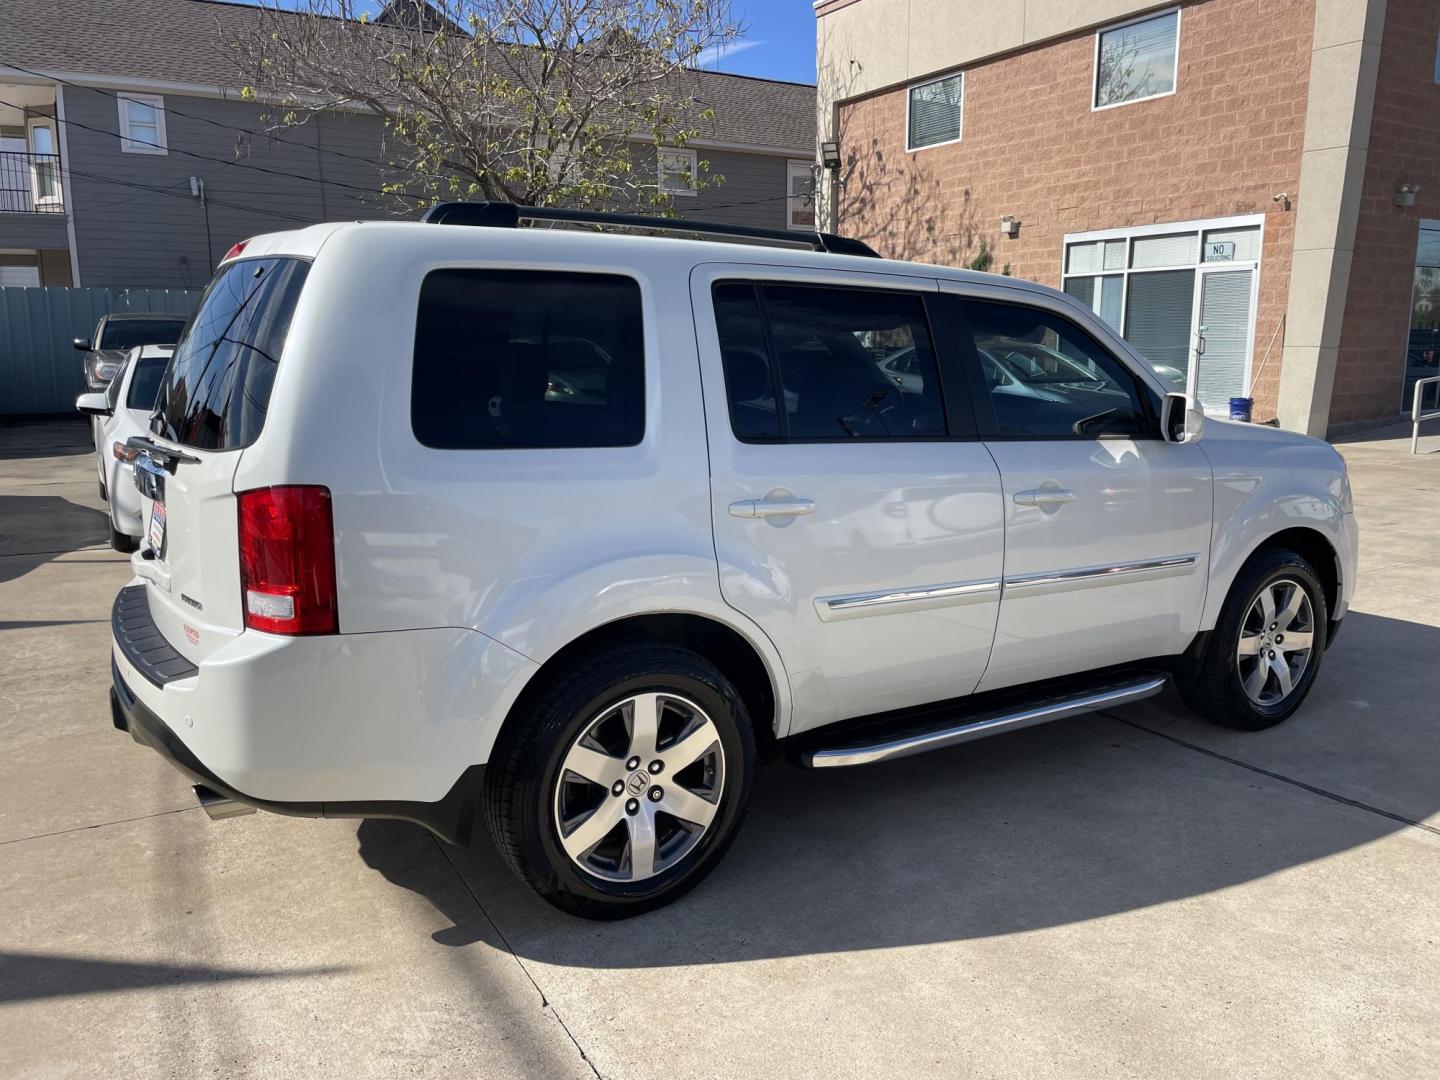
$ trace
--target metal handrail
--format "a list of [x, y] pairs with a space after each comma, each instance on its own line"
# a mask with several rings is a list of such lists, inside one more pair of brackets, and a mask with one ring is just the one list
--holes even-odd
[[63, 213], [60, 155], [14, 151], [0, 151], [0, 213]]
[[1421, 423], [1428, 420], [1440, 419], [1440, 407], [1428, 413], [1422, 412], [1422, 400], [1424, 388], [1428, 385], [1440, 385], [1440, 375], [1418, 379], [1414, 385], [1411, 414], [1412, 424], [1412, 454], [1418, 454], [1418, 443]]

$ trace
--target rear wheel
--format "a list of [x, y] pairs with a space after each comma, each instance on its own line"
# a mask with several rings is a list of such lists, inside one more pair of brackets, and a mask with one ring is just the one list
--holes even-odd
[[113, 550], [123, 553], [131, 553], [139, 549], [139, 543], [137, 538], [121, 532], [111, 523], [109, 527], [110, 543]]
[[550, 685], [528, 716], [516, 717], [497, 745], [486, 774], [485, 815], [492, 837], [511, 868], [548, 902], [575, 915], [600, 919], [624, 918], [669, 903], [699, 882], [717, 863], [737, 833], [748, 802], [755, 757], [753, 734], [745, 707], [728, 679], [703, 657], [684, 649], [645, 642], [595, 653]]
[[1324, 651], [1329, 617], [1324, 590], [1314, 569], [1304, 558], [1291, 551], [1268, 551], [1253, 559], [1239, 574], [1190, 678], [1179, 685], [1184, 698], [1197, 712], [1222, 726], [1256, 731], [1280, 723], [1298, 709], [1314, 683]]

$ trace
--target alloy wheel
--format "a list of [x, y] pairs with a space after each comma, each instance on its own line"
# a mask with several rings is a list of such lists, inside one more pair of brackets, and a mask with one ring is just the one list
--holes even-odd
[[635, 694], [605, 709], [578, 734], [563, 758], [555, 785], [553, 813], [560, 844], [572, 861], [586, 873], [609, 881], [638, 882], [655, 876], [676, 865], [701, 841], [717, 815], [725, 778], [725, 755], [718, 728], [700, 706], [683, 696], [666, 692]]
[[1310, 663], [1315, 631], [1313, 611], [1308, 595], [1299, 582], [1286, 578], [1269, 583], [1260, 590], [1243, 620], [1237, 646], [1237, 664], [1242, 685], [1250, 701], [1263, 706], [1275, 706], [1286, 700], [1300, 683]]

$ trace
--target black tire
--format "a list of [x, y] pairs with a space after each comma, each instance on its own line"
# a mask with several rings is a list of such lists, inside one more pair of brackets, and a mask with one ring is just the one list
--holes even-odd
[[[656, 643], [637, 642], [592, 652], [548, 683], [526, 715], [513, 716], [502, 732], [486, 770], [483, 804], [486, 823], [498, 850], [514, 872], [549, 903], [575, 916], [606, 920], [625, 918], [668, 904], [695, 886], [715, 867], [736, 836], [747, 809], [755, 766], [755, 742], [749, 714], [732, 684], [712, 663], [687, 649]], [[723, 753], [723, 774], [714, 817], [702, 835], [676, 862], [642, 881], [618, 881], [595, 876], [571, 859], [563, 847], [555, 808], [562, 763], [571, 747], [598, 717], [633, 695], [652, 692], [676, 694], [696, 704], [715, 725]]]
[[[1325, 650], [1329, 615], [1324, 588], [1311, 564], [1297, 553], [1286, 550], [1269, 550], [1256, 555], [1242, 570], [1231, 587], [1214, 630], [1209, 633], [1188, 677], [1177, 682], [1181, 695], [1193, 710], [1218, 725], [1241, 730], [1260, 730], [1280, 724], [1298, 709], [1314, 684]], [[1237, 651], [1246, 619], [1263, 590], [1285, 580], [1299, 583], [1310, 603], [1312, 641], [1306, 666], [1288, 694], [1269, 705], [1252, 699], [1243, 683]]]
[[123, 553], [131, 553], [138, 550], [139, 544], [138, 538], [133, 537], [117, 530], [112, 523], [109, 527], [110, 543], [113, 550]]

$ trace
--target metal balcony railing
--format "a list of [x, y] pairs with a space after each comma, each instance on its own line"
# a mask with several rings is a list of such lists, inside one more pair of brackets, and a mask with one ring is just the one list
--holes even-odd
[[0, 213], [64, 213], [61, 183], [60, 155], [9, 151], [0, 152]]

